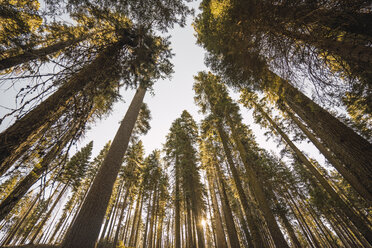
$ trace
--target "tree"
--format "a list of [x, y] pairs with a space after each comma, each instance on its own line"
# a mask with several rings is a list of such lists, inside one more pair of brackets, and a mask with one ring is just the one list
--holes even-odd
[[[197, 166], [197, 154], [194, 146], [198, 138], [198, 132], [196, 124], [192, 117], [187, 111], [183, 111], [180, 118], [176, 119], [171, 125], [170, 132], [167, 136], [167, 140], [165, 146], [167, 160], [173, 163], [175, 170], [175, 178], [176, 182], [175, 189], [175, 207], [176, 214], [175, 218], [180, 217], [179, 208], [181, 193], [184, 200], [183, 204], [186, 205], [189, 220], [187, 224], [189, 229], [188, 234], [190, 238], [192, 234], [190, 231], [192, 227], [192, 222], [190, 219], [195, 218], [198, 241], [198, 247], [205, 247], [204, 232], [201, 222], [203, 218], [204, 201], [203, 200], [203, 190]], [[178, 227], [179, 223], [176, 223], [176, 239], [180, 235]], [[180, 245], [179, 241], [176, 240], [176, 245]], [[192, 245], [191, 240], [188, 245]], [[191, 210], [193, 217], [190, 216]]]

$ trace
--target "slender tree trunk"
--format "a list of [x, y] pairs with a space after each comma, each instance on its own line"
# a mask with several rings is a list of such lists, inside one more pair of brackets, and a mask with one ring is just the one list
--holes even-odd
[[294, 111], [321, 140], [345, 165], [348, 171], [358, 178], [361, 183], [371, 194], [372, 190], [372, 168], [371, 164], [372, 158], [372, 145], [352, 130], [319, 106], [286, 81], [286, 80], [280, 78], [276, 75], [273, 75], [279, 82], [277, 93], [283, 101], [287, 103], [290, 108]]
[[138, 220], [136, 226], [136, 230], [134, 239], [134, 243], [133, 246], [136, 247], [137, 247], [138, 236], [139, 234], [140, 225], [142, 220], [141, 216], [142, 216], [143, 200], [144, 195], [142, 191], [141, 198], [140, 202], [141, 200], [140, 208], [138, 218]]
[[254, 193], [255, 197], [257, 200], [261, 209], [269, 230], [274, 242], [277, 247], [289, 247], [276, 221], [265, 195], [263, 188], [262, 183], [259, 182], [258, 177], [253, 167], [254, 162], [247, 156], [246, 151], [241, 141], [236, 133], [235, 129], [235, 125], [230, 120], [229, 124], [232, 131], [234, 140], [246, 170], [247, 175], [249, 179], [249, 183], [250, 187]]
[[252, 237], [247, 237], [248, 245], [254, 247], [263, 247], [262, 239], [259, 233], [258, 228], [254, 222], [253, 217], [251, 214], [250, 208], [248, 205], [248, 201], [243, 189], [240, 177], [234, 163], [228, 143], [228, 138], [226, 133], [223, 128], [221, 123], [217, 123], [217, 129], [220, 136], [227, 160], [234, 179], [235, 185], [237, 189], [242, 206], [252, 235]]
[[41, 197], [41, 191], [38, 195], [37, 194], [29, 207], [22, 217], [17, 223], [11, 230], [8, 234], [5, 240], [3, 241], [2, 245], [5, 246], [5, 245], [9, 245], [16, 233], [22, 225], [32, 210], [39, 199], [40, 195]]
[[302, 247], [299, 241], [296, 236], [293, 228], [286, 216], [284, 212], [280, 212], [280, 218], [282, 221], [283, 225], [286, 229], [291, 240], [293, 248], [300, 248]]
[[152, 208], [151, 213], [150, 225], [149, 234], [149, 240], [148, 245], [147, 247], [151, 248], [153, 243], [153, 233], [155, 217], [155, 211], [157, 199], [157, 188], [155, 184], [155, 186], [153, 196]]
[[181, 235], [180, 237], [181, 228], [180, 217], [181, 219], [180, 212], [180, 190], [179, 169], [178, 160], [176, 156], [175, 169], [175, 222], [175, 248], [181, 248]]
[[138, 194], [135, 208], [133, 220], [131, 230], [129, 241], [129, 246], [133, 246], [135, 235], [136, 229], [136, 225], [138, 221], [137, 221], [139, 217], [140, 201], [141, 196], [142, 195]]
[[286, 112], [290, 117], [297, 125], [306, 135], [309, 139], [318, 149], [324, 156], [337, 170], [350, 184], [364, 199], [372, 203], [372, 196], [368, 189], [362, 185], [356, 177], [346, 169], [342, 163], [334, 157], [322, 143], [316, 138], [314, 134], [310, 132], [307, 128], [291, 111], [284, 103], [283, 105]]
[[152, 191], [150, 196], [148, 200], [147, 212], [146, 223], [145, 229], [143, 237], [144, 237], [143, 240], [143, 248], [146, 248], [147, 243], [148, 229], [149, 221], [151, 213], [150, 209], [151, 205], [151, 201], [154, 196], [153, 195], [153, 191]]
[[127, 197], [128, 197], [131, 186], [130, 184], [127, 188], [123, 201], [123, 206], [122, 206], [118, 222], [118, 225], [115, 234], [113, 244], [113, 248], [115, 248], [117, 244], [118, 241], [121, 224], [122, 221], [124, 216], [124, 211], [126, 207], [126, 205]]
[[240, 246], [239, 240], [238, 237], [236, 230], [232, 213], [230, 206], [230, 204], [226, 193], [225, 184], [220, 168], [218, 163], [215, 164], [216, 168], [216, 172], [219, 184], [219, 187], [217, 187], [219, 191], [221, 199], [224, 217], [229, 240], [230, 247], [235, 247], [239, 248]]
[[93, 247], [99, 234], [99, 229], [105, 214], [115, 180], [118, 174], [126, 149], [127, 149], [132, 130], [134, 126], [142, 104], [146, 89], [140, 87], [137, 91], [122, 122], [105, 159], [95, 178], [90, 190], [78, 215], [75, 221], [67, 234], [65, 239], [61, 247], [66, 248]]
[[216, 232], [216, 247], [219, 248], [227, 248], [227, 245], [224, 231], [221, 218], [215, 193], [215, 187], [213, 182], [212, 175], [210, 171], [212, 169], [207, 169], [207, 178], [209, 187], [210, 195], [211, 195], [214, 220], [215, 223], [214, 228]]
[[60, 193], [57, 197], [50, 209], [44, 217], [40, 224], [39, 225], [38, 229], [36, 230], [34, 234], [31, 238], [29, 242], [30, 244], [34, 243], [35, 240], [37, 236], [41, 231], [44, 225], [49, 218], [53, 211], [56, 206], [66, 191], [68, 186], [68, 183], [64, 185], [64, 186], [60, 192]]

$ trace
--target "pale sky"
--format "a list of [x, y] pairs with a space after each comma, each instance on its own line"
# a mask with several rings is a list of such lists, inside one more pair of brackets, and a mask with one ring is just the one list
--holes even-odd
[[[204, 56], [205, 52], [201, 47], [197, 46], [193, 28], [191, 27], [192, 17], [188, 17], [187, 27], [181, 28], [177, 26], [170, 32], [172, 49], [175, 54], [172, 60], [174, 67], [174, 73], [171, 79], [158, 81], [154, 86], [154, 96], [147, 93], [144, 102], [146, 102], [151, 112], [152, 119], [150, 123], [151, 129], [146, 136], [141, 137], [147, 154], [156, 149], [162, 149], [165, 142], [165, 138], [173, 121], [180, 116], [183, 110], [187, 110], [194, 118], [198, 122], [203, 118], [193, 100], [194, 94], [192, 88], [194, 81], [193, 77], [197, 72], [208, 69], [204, 64]], [[93, 157], [97, 155], [107, 141], [113, 139], [121, 121], [135, 92], [122, 90], [121, 92], [125, 102], [119, 102], [114, 105], [114, 111], [110, 116], [103, 120], [97, 121], [86, 134], [85, 138], [80, 141], [78, 145], [72, 148], [71, 153], [73, 153], [92, 140], [94, 140]], [[262, 130], [258, 125], [254, 124], [250, 112], [241, 106], [241, 111], [246, 125], [247, 123], [253, 131], [260, 146], [268, 150], [272, 150], [278, 152], [277, 144], [271, 139], [267, 141], [263, 134], [268, 130]], [[0, 92], [0, 105], [5, 106], [11, 106], [9, 93]], [[316, 149], [310, 145], [302, 144], [301, 147], [314, 157], [320, 157]], [[6, 124], [0, 125], [0, 131], [6, 129]], [[198, 3], [191, 3], [197, 12]], [[2, 116], [5, 110], [0, 107], [0, 113]], [[232, 94], [233, 99], [237, 99], [238, 94]], [[323, 163], [323, 157], [319, 160]], [[0, 89], [4, 90], [4, 86]]]

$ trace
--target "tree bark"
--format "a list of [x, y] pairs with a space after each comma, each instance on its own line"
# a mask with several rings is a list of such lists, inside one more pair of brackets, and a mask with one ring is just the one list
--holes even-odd
[[225, 184], [220, 167], [218, 163], [215, 164], [217, 177], [219, 183], [218, 187], [217, 187], [219, 191], [221, 199], [223, 211], [222, 211], [224, 216], [226, 227], [228, 235], [230, 247], [238, 248], [241, 246], [240, 245], [235, 225], [230, 205], [227, 194], [226, 193]]
[[332, 187], [328, 182], [320, 173], [317, 169], [305, 156], [295, 145], [289, 138], [271, 118], [259, 105], [256, 105], [257, 108], [264, 116], [267, 119], [274, 129], [285, 141], [291, 148], [299, 159], [306, 167], [335, 202], [336, 203], [335, 210], [343, 212], [358, 229], [370, 244], [372, 244], [372, 232], [368, 225], [346, 204], [338, 194]]
[[4, 160], [34, 136], [41, 129], [51, 121], [55, 117], [56, 113], [61, 113], [67, 103], [76, 93], [81, 91], [88, 86], [94, 84], [104, 83], [109, 70], [113, 68], [112, 60], [118, 53], [125, 43], [122, 40], [108, 47], [102, 52], [88, 65], [82, 69], [64, 84], [54, 93], [28, 113], [0, 134], [0, 166], [4, 161]]
[[133, 99], [114, 139], [106, 157], [95, 178], [90, 190], [78, 215], [67, 234], [65, 239], [61, 247], [66, 248], [93, 247], [99, 234], [100, 226], [104, 217], [113, 187], [116, 178], [123, 160], [124, 155], [128, 146], [129, 140], [143, 101], [146, 91], [146, 89], [140, 87], [137, 91]]
[[290, 108], [294, 111], [321, 140], [345, 165], [348, 171], [356, 176], [363, 185], [367, 188], [370, 193], [372, 192], [372, 145], [352, 130], [319, 106], [286, 81], [273, 73], [273, 79], [279, 82], [278, 88], [276, 91], [281, 100], [287, 103]]
[[297, 125], [306, 135], [309, 139], [314, 145], [324, 156], [337, 170], [350, 184], [363, 198], [371, 203], [372, 201], [372, 196], [365, 186], [360, 183], [358, 179], [345, 168], [343, 164], [336, 159], [320, 141], [316, 138], [314, 134], [310, 132], [307, 128], [291, 111], [285, 104], [283, 104], [284, 110]]

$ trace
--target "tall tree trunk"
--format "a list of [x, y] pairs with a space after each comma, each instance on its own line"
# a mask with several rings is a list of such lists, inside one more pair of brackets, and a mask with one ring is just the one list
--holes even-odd
[[227, 248], [227, 245], [224, 231], [220, 214], [216, 197], [215, 192], [215, 186], [212, 178], [213, 176], [210, 171], [212, 169], [207, 169], [207, 178], [209, 187], [210, 195], [211, 195], [214, 220], [215, 223], [214, 228], [216, 232], [216, 247], [219, 248]]
[[59, 202], [62, 197], [66, 191], [68, 186], [68, 183], [64, 185], [64, 186], [60, 192], [60, 193], [57, 197], [50, 209], [44, 217], [42, 221], [39, 223], [39, 227], [38, 228], [35, 232], [33, 236], [31, 238], [29, 242], [30, 244], [34, 243], [35, 240], [38, 234], [39, 234], [47, 220], [48, 220], [50, 216], [54, 210], [54, 209]]
[[361, 184], [357, 178], [345, 168], [343, 164], [333, 156], [323, 144], [316, 138], [314, 134], [310, 132], [307, 128], [292, 112], [287, 106], [286, 104], [282, 104], [285, 111], [290, 117], [305, 134], [314, 145], [324, 156], [337, 170], [350, 184], [364, 199], [372, 203], [372, 195], [365, 186]]
[[217, 124], [217, 129], [220, 136], [227, 160], [234, 179], [235, 185], [237, 189], [239, 196], [248, 224], [252, 237], [247, 237], [248, 245], [252, 247], [263, 247], [262, 239], [259, 233], [258, 228], [253, 219], [250, 208], [248, 205], [248, 201], [242, 186], [242, 183], [234, 162], [232, 156], [228, 143], [228, 137], [222, 126], [222, 125], [219, 121]]
[[153, 191], [153, 199], [151, 213], [150, 225], [149, 234], [148, 245], [147, 247], [151, 248], [153, 243], [153, 236], [155, 216], [156, 212], [155, 213], [157, 198], [157, 188], [155, 184], [155, 187]]
[[56, 113], [61, 114], [67, 103], [76, 93], [81, 91], [85, 88], [90, 85], [91, 87], [95, 84], [104, 83], [109, 72], [113, 67], [112, 59], [119, 53], [121, 47], [125, 46], [125, 42], [122, 40], [108, 47], [102, 52], [88, 65], [75, 74], [70, 80], [65, 83], [54, 93], [28, 113], [22, 117], [0, 134], [0, 165], [2, 165], [3, 161], [28, 141], [51, 120], [55, 118]]
[[180, 212], [180, 181], [179, 177], [180, 175], [178, 161], [177, 157], [176, 156], [175, 169], [175, 222], [175, 248], [181, 248], [181, 228], [180, 217], [181, 219]]
[[129, 192], [131, 188], [131, 184], [127, 187], [123, 201], [123, 206], [121, 208], [120, 217], [119, 215], [118, 225], [115, 234], [113, 244], [113, 248], [115, 248], [117, 244], [119, 238], [119, 234], [122, 220], [123, 220], [124, 215], [124, 211], [126, 207], [126, 203]]
[[232, 131], [232, 135], [246, 170], [247, 175], [249, 179], [249, 184], [258, 202], [261, 209], [269, 230], [274, 242], [277, 247], [289, 247], [276, 221], [267, 199], [261, 182], [259, 182], [258, 177], [253, 167], [254, 162], [247, 156], [246, 151], [237, 134], [235, 128], [235, 124], [229, 119], [229, 125]]
[[114, 139], [106, 157], [95, 178], [90, 190], [76, 219], [72, 226], [66, 235], [66, 237], [61, 247], [66, 248], [93, 247], [99, 234], [100, 226], [104, 217], [111, 194], [114, 183], [122, 163], [124, 155], [128, 146], [129, 140], [143, 101], [146, 91], [146, 89], [140, 87], [137, 91], [133, 99]]
[[232, 213], [230, 205], [227, 194], [226, 193], [225, 184], [220, 167], [218, 163], [215, 164], [216, 170], [216, 172], [219, 184], [217, 188], [218, 188], [220, 194], [219, 194], [221, 199], [223, 211], [222, 210], [224, 217], [227, 231], [229, 240], [230, 247], [235, 247], [239, 248], [241, 246], [240, 245]]
[[23, 215], [20, 220], [18, 220], [16, 225], [14, 226], [13, 227], [8, 234], [5, 239], [2, 243], [3, 246], [8, 245], [10, 244], [16, 233], [22, 225], [36, 204], [39, 199], [41, 192], [37, 195], [36, 195], [30, 206], [29, 206], [27, 210]]
[[274, 74], [272, 74], [273, 79], [279, 82], [278, 87], [276, 91], [281, 100], [287, 103], [290, 108], [294, 111], [321, 140], [336, 156], [339, 159], [343, 162], [350, 173], [354, 174], [369, 192], [372, 193], [372, 168], [371, 164], [372, 158], [372, 145], [352, 130], [319, 106], [290, 84], [285, 80]]
[[295, 154], [311, 173], [318, 181], [320, 184], [337, 204], [338, 205], [334, 206], [336, 211], [340, 211], [344, 213], [357, 228], [368, 241], [372, 245], [372, 232], [369, 226], [365, 223], [363, 219], [359, 216], [349, 207], [332, 187], [328, 182], [320, 173], [317, 169], [305, 156], [295, 145], [289, 138], [271, 118], [259, 105], [256, 105], [258, 109], [270, 123], [275, 130], [285, 141], [291, 148]]
[[150, 209], [151, 205], [151, 201], [154, 196], [153, 195], [153, 191], [152, 191], [150, 196], [148, 200], [147, 211], [146, 224], [144, 233], [143, 238], [143, 248], [146, 248], [147, 246], [147, 241], [148, 231], [149, 221], [151, 213]]

